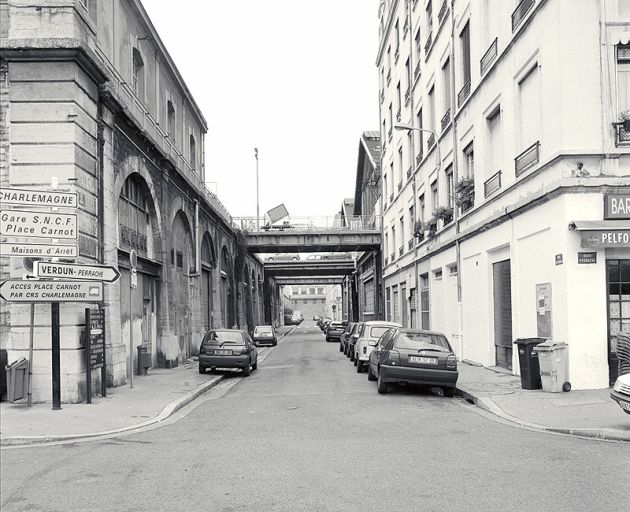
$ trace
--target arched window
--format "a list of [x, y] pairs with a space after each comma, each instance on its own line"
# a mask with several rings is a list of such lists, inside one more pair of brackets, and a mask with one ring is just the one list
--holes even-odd
[[153, 230], [151, 216], [152, 201], [148, 188], [142, 178], [137, 175], [131, 175], [125, 182], [121, 191], [118, 202], [119, 240], [120, 249], [127, 250], [135, 249], [139, 255], [150, 259], [154, 259]]
[[191, 134], [189, 139], [190, 159], [190, 164], [193, 172], [196, 172], [196, 162], [197, 158], [196, 151], [196, 146], [195, 137]]
[[138, 49], [134, 47], [132, 58], [132, 85], [134, 93], [141, 101], [144, 101], [145, 80], [144, 77], [144, 63], [140, 53]]
[[167, 135], [175, 141], [175, 109], [172, 101], [168, 100], [167, 103]]

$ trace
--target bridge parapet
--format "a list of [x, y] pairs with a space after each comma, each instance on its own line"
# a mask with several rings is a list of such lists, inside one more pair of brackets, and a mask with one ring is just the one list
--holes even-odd
[[370, 215], [372, 216], [353, 216], [342, 218], [338, 216], [289, 217], [285, 220], [271, 224], [265, 218], [247, 217], [233, 217], [233, 223], [235, 227], [251, 234], [290, 230], [304, 232], [365, 231], [381, 231], [382, 216]]

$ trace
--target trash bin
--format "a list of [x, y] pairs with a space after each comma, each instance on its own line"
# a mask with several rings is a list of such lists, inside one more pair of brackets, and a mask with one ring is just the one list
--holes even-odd
[[11, 403], [24, 398], [27, 396], [28, 388], [28, 377], [29, 363], [26, 358], [20, 358], [9, 365], [5, 367], [6, 372], [7, 390], [7, 400]]
[[568, 379], [568, 346], [565, 342], [560, 342], [550, 339], [536, 346], [534, 350], [538, 355], [542, 385], [542, 389], [546, 392], [552, 392], [554, 393], [571, 390], [571, 385]]
[[147, 371], [151, 364], [151, 359], [149, 351], [147, 346], [143, 345], [138, 345], [137, 347], [138, 355], [137, 359], [138, 363], [138, 369], [137, 374], [142, 376], [147, 375]]
[[523, 389], [541, 389], [542, 385], [537, 354], [533, 350], [535, 346], [544, 342], [547, 338], [534, 337], [536, 338], [520, 338], [514, 341], [518, 348], [521, 383]]

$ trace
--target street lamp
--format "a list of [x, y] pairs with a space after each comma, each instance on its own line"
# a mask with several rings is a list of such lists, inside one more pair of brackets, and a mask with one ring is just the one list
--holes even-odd
[[254, 148], [254, 152], [256, 161], [256, 225], [257, 231], [260, 231], [259, 218], [259, 171], [258, 148]]
[[395, 124], [393, 129], [404, 131], [411, 131], [426, 132], [434, 135], [438, 161], [438, 168], [442, 167], [441, 166], [441, 158], [438, 134], [434, 130], [428, 129], [418, 128], [410, 125], [404, 124]]

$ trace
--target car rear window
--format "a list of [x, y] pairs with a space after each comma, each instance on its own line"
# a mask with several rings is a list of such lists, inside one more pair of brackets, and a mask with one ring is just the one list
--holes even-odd
[[447, 339], [443, 336], [433, 334], [415, 333], [400, 333], [393, 344], [397, 348], [413, 350], [430, 349], [434, 350], [438, 348], [444, 351], [452, 352]]
[[388, 326], [384, 326], [380, 327], [376, 326], [371, 328], [369, 337], [372, 338], [379, 338], [387, 331], [393, 327]]
[[332, 322], [330, 327], [339, 328], [344, 326], [340, 323], [342, 322]]
[[244, 345], [245, 343], [244, 338], [241, 332], [237, 331], [208, 331], [204, 337], [202, 343], [205, 344], [223, 344]]
[[264, 327], [256, 327], [254, 331], [254, 335], [263, 336], [272, 336], [273, 334], [272, 328], [263, 326]]

